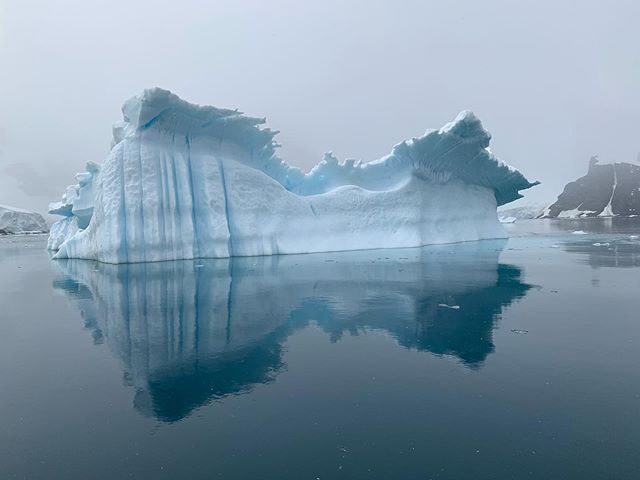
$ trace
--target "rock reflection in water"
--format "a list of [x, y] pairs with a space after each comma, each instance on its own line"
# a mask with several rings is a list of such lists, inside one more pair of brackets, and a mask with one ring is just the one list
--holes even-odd
[[565, 250], [571, 253], [582, 254], [587, 264], [594, 268], [604, 267], [625, 268], [640, 267], [640, 238], [635, 235], [628, 236], [610, 239], [607, 241], [595, 241], [592, 239], [584, 241], [567, 242], [564, 246]]
[[466, 366], [477, 369], [494, 349], [492, 331], [504, 307], [525, 295], [531, 286], [522, 282], [520, 269], [497, 261], [505, 242], [486, 241], [464, 244], [397, 250], [386, 250], [305, 255], [257, 257], [119, 265], [73, 260], [56, 261], [63, 273], [54, 286], [65, 291], [77, 305], [96, 343], [105, 342], [116, 356], [122, 360], [127, 381], [137, 390], [134, 403], [137, 410], [163, 421], [177, 421], [216, 398], [247, 392], [255, 385], [271, 382], [283, 366], [282, 345], [290, 334], [314, 321], [335, 342], [344, 334], [370, 330], [384, 331], [393, 336], [402, 347], [457, 357]]

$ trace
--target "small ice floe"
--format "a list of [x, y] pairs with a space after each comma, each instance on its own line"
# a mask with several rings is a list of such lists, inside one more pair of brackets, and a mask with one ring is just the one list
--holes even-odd
[[592, 244], [594, 246], [606, 246], [606, 247], [610, 246], [610, 243], [608, 242], [601, 243], [597, 242]]
[[205, 266], [202, 264], [197, 264], [193, 267], [198, 268], [202, 268]]
[[636, 235], [630, 235], [629, 238], [631, 240], [636, 240], [640, 238], [640, 236]]
[[573, 231], [572, 234], [577, 235], [585, 235], [588, 233], [582, 230], [575, 230], [577, 231]]
[[511, 332], [515, 334], [527, 334], [528, 332], [528, 330], [512, 329], [511, 328]]
[[461, 306], [457, 305], [450, 305], [442, 303], [441, 303], [437, 305], [439, 306], [437, 307], [444, 308], [459, 310]]
[[515, 223], [517, 219], [516, 217], [506, 216], [500, 216], [499, 218], [499, 222], [504, 224], [508, 224]]

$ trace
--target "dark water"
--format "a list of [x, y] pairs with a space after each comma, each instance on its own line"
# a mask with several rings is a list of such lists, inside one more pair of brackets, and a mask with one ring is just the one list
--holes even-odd
[[188, 479], [640, 479], [640, 221], [584, 220], [509, 224], [511, 239], [415, 249], [114, 266], [80, 261], [51, 262], [40, 237], [6, 237], [0, 241], [0, 478], [69, 479], [173, 478]]

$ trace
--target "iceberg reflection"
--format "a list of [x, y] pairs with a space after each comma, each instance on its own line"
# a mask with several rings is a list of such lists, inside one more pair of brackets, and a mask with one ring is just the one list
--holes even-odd
[[254, 385], [271, 382], [283, 366], [282, 345], [291, 333], [314, 322], [336, 342], [346, 333], [353, 334], [372, 329], [390, 334], [402, 347], [456, 357], [467, 367], [478, 368], [493, 350], [492, 330], [504, 307], [524, 296], [531, 286], [522, 281], [521, 269], [497, 261], [505, 242], [499, 240], [413, 249], [365, 251], [306, 255], [257, 257], [115, 265], [79, 260], [55, 261], [64, 273], [53, 285], [66, 292], [78, 307], [95, 342], [104, 343], [122, 360], [127, 381], [136, 388], [135, 408], [162, 421], [176, 421], [189, 415], [193, 410], [217, 398], [249, 391]]

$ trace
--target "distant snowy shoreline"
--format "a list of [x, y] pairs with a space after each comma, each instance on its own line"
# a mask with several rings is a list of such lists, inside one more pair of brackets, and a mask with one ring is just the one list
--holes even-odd
[[24, 234], [47, 233], [49, 229], [45, 219], [38, 213], [14, 207], [4, 205], [0, 205], [0, 235], [19, 234]]

